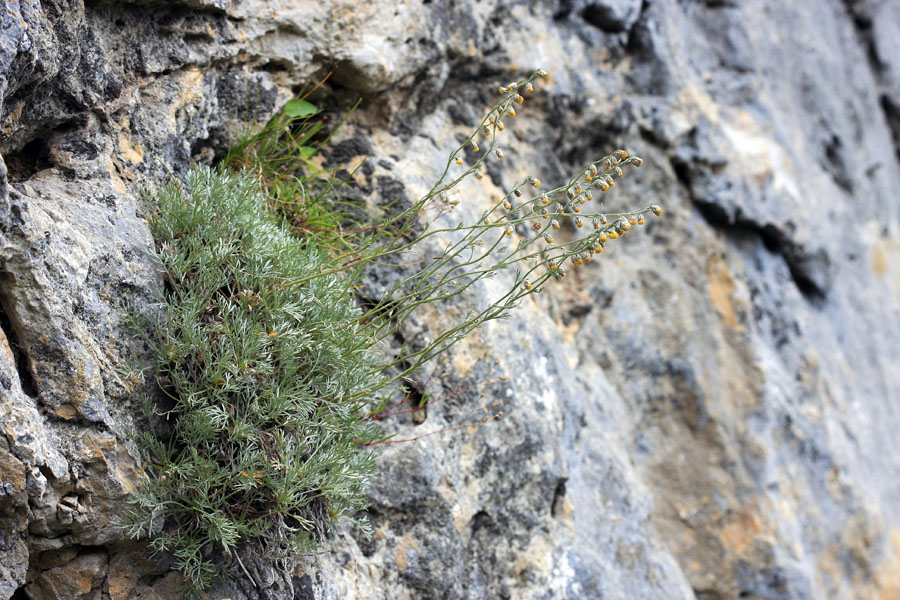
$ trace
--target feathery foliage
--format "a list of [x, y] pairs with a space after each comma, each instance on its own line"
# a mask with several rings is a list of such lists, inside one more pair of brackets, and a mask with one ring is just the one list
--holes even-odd
[[[162, 435], [144, 431], [136, 438], [147, 459], [148, 476], [136, 496], [126, 526], [133, 537], [149, 536], [154, 550], [171, 552], [191, 587], [202, 589], [228, 570], [223, 566], [231, 556], [241, 565], [237, 549], [253, 546], [257, 555], [284, 560], [313, 547], [325, 527], [366, 507], [365, 488], [374, 471], [373, 457], [359, 447], [388, 441], [375, 423], [406, 377], [487, 321], [504, 318], [522, 299], [565, 275], [564, 263], [578, 268], [649, 215], [663, 212], [656, 204], [630, 212], [607, 212], [601, 195], [614, 187], [626, 167], [640, 167], [643, 161], [620, 149], [590, 163], [558, 187], [540, 193], [541, 179], [529, 174], [474, 222], [449, 225], [445, 217], [459, 204], [459, 185], [471, 175], [481, 180], [486, 160], [503, 159], [498, 135], [545, 73], [540, 69], [526, 79], [499, 87], [500, 100], [453, 152], [431, 190], [405, 208], [392, 204], [375, 210], [334, 193], [340, 183], [309, 161], [321, 146], [315, 106], [295, 99], [261, 131], [237, 143], [224, 162], [244, 172], [196, 168], [183, 183], [172, 182], [159, 193], [157, 213], [151, 225], [167, 280], [163, 318], [142, 324], [144, 338], [155, 348], [157, 381], [171, 404], [163, 410], [171, 429]], [[404, 323], [428, 305], [454, 302], [473, 285], [506, 269], [514, 271], [509, 288], [482, 306], [449, 312], [443, 328], [421, 343], [385, 357], [381, 343], [396, 338]], [[404, 268], [380, 297], [361, 311], [354, 295], [371, 268], [400, 267]], [[432, 256], [420, 257], [428, 239], [442, 250]], [[572, 227], [560, 236], [561, 223]]]
[[[157, 213], [151, 224], [169, 287], [163, 301], [166, 315], [157, 322], [144, 322], [143, 336], [155, 347], [157, 379], [171, 404], [164, 412], [172, 428], [164, 438], [146, 431], [137, 438], [147, 457], [147, 473], [126, 526], [133, 537], [156, 534], [150, 545], [156, 550], [172, 551], [177, 565], [194, 587], [207, 587], [220, 572], [221, 559], [232, 554], [239, 543], [254, 541], [271, 557], [285, 557], [311, 548], [321, 528], [339, 517], [352, 516], [365, 507], [364, 489], [375, 468], [371, 455], [357, 448], [358, 443], [380, 435], [373, 422], [359, 417], [366, 412], [365, 392], [378, 377], [368, 332], [359, 321], [360, 314], [336, 275], [317, 276], [325, 259], [321, 250], [293, 236], [263, 209], [263, 200], [253, 179], [245, 174], [197, 167], [182, 184], [173, 181], [159, 192]], [[166, 526], [160, 533], [153, 530], [156, 518], [165, 518]], [[307, 280], [301, 287], [286, 285], [298, 279]]]

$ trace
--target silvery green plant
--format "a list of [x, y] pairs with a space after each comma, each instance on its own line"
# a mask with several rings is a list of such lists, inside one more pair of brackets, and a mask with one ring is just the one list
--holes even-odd
[[[332, 254], [326, 273], [344, 276], [350, 293], [372, 265], [382, 265], [393, 257], [413, 255], [430, 239], [452, 239], [439, 256], [420, 261], [423, 267], [397, 279], [378, 302], [364, 313], [363, 320], [373, 324], [373, 338], [379, 342], [393, 338], [404, 322], [426, 305], [457, 299], [471, 286], [504, 270], [515, 271], [514, 283], [504, 294], [481, 307], [473, 307], [416, 348], [405, 347], [377, 369], [379, 373], [389, 373], [371, 393], [391, 388], [486, 322], [505, 317], [525, 296], [540, 291], [548, 281], [563, 279], [567, 269], [579, 267], [603, 251], [609, 241], [623, 236], [633, 225], [643, 225], [647, 214], [661, 215], [662, 209], [657, 204], [627, 212], [607, 212], [601, 196], [613, 188], [629, 167], [641, 167], [643, 160], [619, 149], [586, 165], [562, 185], [541, 193], [542, 181], [532, 174], [517, 183], [504, 197], [472, 223], [459, 223], [453, 227], [440, 227], [434, 216], [452, 212], [461, 200], [457, 189], [470, 175], [483, 180], [486, 161], [505, 157], [498, 139], [506, 126], [521, 111], [527, 95], [534, 93], [536, 83], [550, 75], [540, 68], [526, 79], [498, 87], [501, 98], [456, 149], [450, 153], [446, 165], [430, 190], [410, 206], [367, 227], [335, 228], [334, 233], [365, 231], [345, 250]], [[562, 241], [556, 232], [568, 221], [578, 235]], [[466, 163], [467, 149], [478, 157]]]
[[379, 385], [378, 360], [359, 321], [360, 312], [337, 274], [320, 274], [328, 259], [317, 246], [295, 236], [264, 209], [264, 200], [254, 179], [243, 173], [197, 167], [181, 182], [172, 182], [158, 193], [158, 209], [150, 223], [167, 283], [159, 319], [143, 319], [136, 325], [155, 353], [154, 371], [165, 402], [151, 410], [164, 416], [169, 426], [160, 433], [142, 430], [135, 439], [145, 456], [145, 477], [136, 493], [124, 526], [131, 537], [149, 537], [152, 550], [169, 552], [192, 590], [203, 589], [224, 573], [223, 564], [240, 562], [239, 546], [251, 544], [271, 560], [284, 560], [311, 549], [332, 521], [355, 515], [367, 506], [364, 491], [375, 469], [372, 456], [357, 446], [382, 435], [374, 422], [359, 416], [368, 412], [366, 389]]
[[[458, 185], [471, 176], [482, 180], [486, 161], [503, 159], [500, 135], [547, 73], [540, 69], [526, 79], [499, 87], [500, 99], [453, 152], [430, 191], [407, 207], [385, 206], [380, 214], [341, 198], [338, 181], [309, 161], [322, 144], [316, 142], [315, 106], [296, 100], [266, 128], [237, 145], [224, 162], [244, 170], [194, 168], [182, 182], [172, 182], [160, 191], [151, 225], [167, 285], [158, 319], [141, 319], [136, 326], [155, 352], [155, 374], [165, 400], [164, 406], [148, 406], [149, 417], [164, 415], [168, 428], [138, 433], [136, 440], [145, 455], [146, 473], [125, 524], [131, 537], [150, 537], [153, 550], [170, 552], [192, 590], [207, 588], [215, 578], [243, 568], [240, 550], [249, 548], [290, 568], [292, 556], [311, 549], [334, 521], [353, 517], [366, 506], [365, 489], [374, 472], [373, 458], [363, 447], [390, 441], [375, 422], [408, 377], [485, 322], [507, 316], [521, 300], [595, 257], [649, 213], [662, 214], [656, 204], [631, 212], [607, 212], [601, 199], [631, 167], [640, 167], [643, 161], [621, 149], [591, 162], [558, 187], [543, 192], [537, 175], [528, 175], [474, 222], [443, 228], [438, 223], [459, 204]], [[482, 307], [472, 307], [419, 345], [385, 353], [385, 343], [425, 306], [458, 300], [469, 288], [505, 269], [511, 273], [509, 289]], [[357, 291], [370, 269], [420, 254], [429, 240], [442, 240], [440, 255], [407, 263], [381, 298], [361, 310]], [[565, 222], [576, 235], [556, 240]], [[467, 151], [477, 157], [466, 163]]]

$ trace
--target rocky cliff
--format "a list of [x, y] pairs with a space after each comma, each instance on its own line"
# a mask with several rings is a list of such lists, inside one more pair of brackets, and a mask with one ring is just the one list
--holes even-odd
[[[610, 205], [662, 204], [667, 213], [522, 307], [507, 321], [489, 324], [451, 352], [429, 390], [448, 398], [428, 407], [425, 417], [387, 423], [403, 439], [453, 425], [480, 402], [503, 402], [504, 418], [484, 426], [378, 448], [380, 475], [371, 490], [372, 540], [349, 529], [331, 539], [287, 581], [263, 563], [247, 565], [252, 578], [213, 590], [213, 598], [773, 598], [900, 598], [900, 196], [900, 5], [890, 0], [731, 1], [619, 0], [384, 2], [281, 0], [185, 0], [179, 1], [9, 0], [0, 11], [0, 326], [0, 599], [175, 598], [179, 577], [114, 526], [141, 471], [128, 440], [142, 398], [153, 391], [134, 371], [145, 351], [125, 327], [124, 306], [148, 307], [160, 287], [141, 194], [197, 162], [214, 160], [240, 128], [266, 121], [294, 92], [331, 74], [314, 99], [339, 114], [360, 96], [363, 104], [325, 154], [335, 166], [368, 156], [353, 185], [372, 200], [414, 197], [432, 180], [461, 133], [470, 131], [497, 85], [542, 66], [553, 75], [511, 123], [505, 158], [468, 189], [461, 213], [476, 214], [517, 178], [532, 172], [554, 187], [583, 162], [622, 147], [643, 157], [646, 165], [615, 189]], [[412, 327], [425, 332], [441, 327], [437, 314]], [[491, 291], [486, 285], [472, 293], [472, 303]]]

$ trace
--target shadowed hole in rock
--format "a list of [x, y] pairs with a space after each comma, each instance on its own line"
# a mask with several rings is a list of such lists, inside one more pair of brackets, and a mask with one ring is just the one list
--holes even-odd
[[[5, 335], [10, 348], [12, 352], [21, 386], [25, 394], [31, 397], [38, 397], [38, 387], [29, 366], [27, 353], [19, 341], [19, 337], [8, 315], [5, 302], [0, 301], [0, 327]], [[6, 382], [0, 381], [5, 390], [7, 387]], [[2, 278], [0, 278], [0, 286], [2, 286]]]
[[19, 151], [5, 153], [4, 159], [8, 169], [8, 181], [15, 183], [24, 182], [38, 172], [53, 166], [49, 156], [49, 148], [47, 142], [43, 139], [34, 139], [25, 144]]
[[564, 515], [566, 511], [566, 498], [565, 500], [567, 478], [560, 478], [558, 481], [554, 490], [553, 498], [551, 504], [551, 516], [556, 517], [560, 515]]
[[9, 600], [30, 600], [29, 596], [27, 595], [23, 586], [15, 590]]

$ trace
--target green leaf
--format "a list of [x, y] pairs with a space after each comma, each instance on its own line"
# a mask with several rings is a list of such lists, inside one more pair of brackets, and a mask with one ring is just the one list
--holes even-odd
[[304, 100], [298, 99], [292, 99], [286, 103], [283, 111], [286, 116], [294, 118], [300, 118], [312, 116], [317, 112], [317, 108], [312, 104]]
[[316, 152], [316, 148], [309, 146], [299, 146], [298, 150], [300, 154], [304, 159], [308, 159]]

